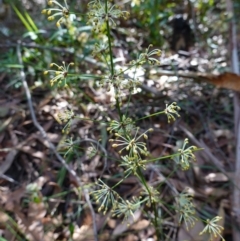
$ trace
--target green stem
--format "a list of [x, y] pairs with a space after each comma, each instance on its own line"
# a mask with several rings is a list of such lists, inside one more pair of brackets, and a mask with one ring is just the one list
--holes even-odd
[[157, 238], [157, 240], [161, 241], [159, 240], [161, 240], [160, 237], [161, 236], [160, 229], [160, 224], [158, 222], [158, 214], [156, 204], [154, 201], [152, 205], [154, 212], [154, 217], [153, 224], [154, 224]]
[[[113, 55], [111, 41], [110, 30], [109, 21], [106, 21], [107, 29], [107, 33], [109, 49], [110, 59], [110, 69], [112, 78], [113, 78], [115, 73], [114, 70]], [[116, 94], [116, 108], [118, 112], [120, 119], [121, 122], [122, 120], [122, 114], [120, 109], [120, 105], [119, 98]], [[108, 0], [105, 0], [105, 13], [108, 14]], [[116, 89], [115, 89], [115, 93], [117, 93]], [[115, 86], [113, 87], [115, 88]]]
[[99, 79], [99, 75], [84, 74], [75, 74], [71, 73], [73, 74], [68, 73], [67, 76], [68, 77], [76, 77], [84, 79], [83, 78], [89, 79], [90, 78]]
[[106, 54], [102, 53], [102, 55], [107, 65], [108, 69], [112, 69], [111, 68], [109, 65]]
[[141, 183], [143, 184], [147, 191], [150, 199], [151, 207], [154, 213], [153, 224], [155, 228], [156, 232], [156, 237], [157, 235], [158, 240], [160, 240], [160, 230], [159, 228], [160, 224], [158, 224], [158, 214], [156, 204], [154, 201], [152, 203], [152, 198], [151, 194], [152, 195], [147, 183], [147, 181], [146, 181], [141, 169], [138, 167], [137, 171], [137, 175], [140, 180]]
[[124, 177], [123, 179], [122, 179], [112, 187], [111, 188], [113, 189], [123, 182], [124, 180], [128, 178], [128, 176], [132, 173], [130, 173], [125, 176]]
[[140, 120], [141, 120], [152, 117], [158, 115], [166, 113], [164, 112], [166, 111], [161, 111], [147, 116], [145, 116], [136, 120], [135, 122], [139, 121]]
[[135, 64], [131, 65], [127, 68], [121, 71], [121, 73], [120, 71], [118, 75], [120, 75], [125, 74], [123, 73], [130, 69], [134, 67], [135, 66], [136, 67], [143, 61], [137, 61]]
[[[156, 203], [152, 202], [152, 196], [151, 191], [144, 176], [140, 167], [138, 167], [137, 170], [137, 175], [140, 180], [140, 181], [145, 187], [149, 195], [151, 206], [155, 216], [153, 220], [153, 223], [155, 227], [158, 240], [160, 240], [160, 231], [158, 221], [158, 215]], [[115, 77], [116, 78], [114, 69], [113, 56], [110, 31], [109, 21], [107, 19], [106, 23], [107, 31], [108, 42], [110, 58], [110, 67], [111, 77], [113, 81]], [[120, 109], [120, 105], [117, 87], [116, 87], [113, 82], [114, 89], [115, 87], [116, 101], [116, 108], [118, 112], [121, 123], [123, 121], [123, 117], [122, 113]], [[105, 0], [105, 11], [106, 17], [108, 14], [108, 0]], [[132, 65], [131, 67], [130, 67], [123, 71], [119, 74], [118, 75], [122, 74], [129, 69], [133, 67]], [[123, 180], [116, 184], [119, 185]], [[137, 62], [136, 65], [138, 64]]]
[[[156, 158], [141, 162], [144, 164], [150, 163], [161, 160], [170, 158], [181, 155], [183, 153], [179, 152], [174, 154], [169, 155]], [[198, 148], [194, 150], [191, 152], [195, 152], [197, 151], [205, 149], [203, 148]]]

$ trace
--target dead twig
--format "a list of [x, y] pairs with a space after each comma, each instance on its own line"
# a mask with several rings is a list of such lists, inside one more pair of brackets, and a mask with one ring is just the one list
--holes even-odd
[[227, 172], [226, 172], [222, 166], [222, 165], [216, 157], [211, 153], [209, 149], [203, 141], [198, 141], [191, 132], [181, 125], [179, 125], [179, 127], [187, 136], [194, 144], [195, 145], [200, 148], [201, 148], [205, 149], [203, 150], [210, 161], [216, 166], [218, 170], [222, 172], [228, 179], [230, 181], [233, 183], [234, 183], [234, 179], [233, 181]]
[[[0, 177], [11, 182], [16, 182], [11, 178], [5, 175], [5, 174], [11, 166], [14, 160], [16, 155], [18, 154], [18, 150], [14, 149], [10, 149], [3, 163], [1, 163], [0, 168]], [[10, 128], [9, 132], [10, 132], [11, 139], [13, 146], [17, 145], [18, 144], [18, 140], [15, 133]]]
[[104, 173], [107, 167], [107, 152], [105, 148], [97, 141], [93, 139], [89, 138], [84, 138], [86, 139], [80, 139], [73, 142], [72, 145], [76, 145], [84, 142], [88, 142], [93, 143], [97, 145], [97, 147], [99, 147], [104, 154], [104, 156], [103, 160], [104, 164], [102, 172], [100, 176], [101, 179], [101, 177]]
[[[73, 177], [80, 188], [81, 185], [82, 187], [82, 183], [76, 172], [71, 168], [57, 151], [55, 146], [53, 144], [49, 139], [45, 131], [41, 125], [38, 122], [36, 118], [35, 112], [34, 112], [32, 100], [28, 85], [26, 80], [26, 76], [23, 68], [23, 64], [21, 52], [21, 43], [19, 40], [17, 47], [17, 53], [19, 64], [22, 66], [20, 70], [20, 75], [26, 95], [29, 109], [34, 126], [39, 130], [44, 139], [48, 142], [49, 148], [54, 154], [61, 163]], [[95, 241], [98, 241], [97, 232], [97, 228], [95, 220], [95, 213], [90, 200], [89, 197], [88, 191], [85, 187], [84, 189], [84, 193], [86, 201], [90, 209], [93, 221], [93, 225], [94, 237]]]

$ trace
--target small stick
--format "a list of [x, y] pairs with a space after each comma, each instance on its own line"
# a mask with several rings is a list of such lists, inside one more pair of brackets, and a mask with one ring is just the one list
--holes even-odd
[[[49, 148], [54, 153], [57, 158], [61, 163], [74, 178], [79, 187], [82, 186], [82, 183], [76, 172], [72, 169], [57, 151], [55, 146], [53, 144], [49, 139], [45, 131], [42, 126], [38, 123], [34, 110], [30, 92], [28, 86], [25, 73], [23, 69], [23, 64], [21, 52], [20, 48], [21, 44], [20, 40], [19, 42], [18, 40], [17, 51], [18, 60], [21, 66], [22, 66], [20, 70], [20, 74], [24, 89], [26, 94], [28, 105], [33, 123], [35, 127], [39, 130], [45, 140], [48, 142]], [[89, 197], [88, 190], [85, 188], [83, 188], [86, 201], [90, 209], [93, 221], [94, 241], [98, 241], [97, 232], [95, 213], [90, 200]]]

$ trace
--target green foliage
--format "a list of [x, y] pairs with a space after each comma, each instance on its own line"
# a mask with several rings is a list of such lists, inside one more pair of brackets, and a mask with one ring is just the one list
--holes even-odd
[[[156, 231], [156, 235], [159, 241], [163, 237], [162, 230], [162, 218], [161, 213], [163, 200], [161, 198], [161, 187], [154, 185], [150, 185], [145, 175], [145, 171], [149, 164], [160, 164], [162, 160], [167, 160], [173, 167], [176, 163], [179, 170], [185, 171], [189, 169], [195, 159], [194, 153], [198, 150], [195, 146], [189, 145], [188, 140], [184, 139], [183, 146], [177, 152], [167, 156], [160, 156], [153, 159], [148, 149], [148, 140], [155, 129], [151, 128], [145, 130], [139, 126], [140, 120], [162, 114], [166, 116], [166, 120], [169, 124], [179, 117], [180, 108], [176, 102], [166, 105], [166, 109], [138, 119], [131, 116], [122, 108], [125, 104], [123, 94], [127, 92], [131, 103], [131, 96], [141, 83], [135, 74], [128, 76], [130, 70], [134, 73], [140, 68], [147, 66], [150, 68], [160, 64], [161, 50], [153, 48], [152, 44], [125, 65], [118, 69], [114, 61], [114, 55], [113, 51], [114, 41], [111, 30], [118, 27], [119, 21], [125, 21], [130, 17], [129, 12], [107, 0], [103, 1], [98, 0], [90, 1], [88, 14], [83, 16], [71, 10], [66, 0], [62, 1], [48, 1], [49, 7], [42, 11], [49, 21], [54, 22], [58, 29], [54, 31], [49, 30], [49, 37], [44, 37], [41, 32], [27, 12], [22, 12], [13, 5], [14, 10], [28, 32], [27, 36], [31, 36], [42, 48], [25, 47], [23, 51], [23, 61], [36, 66], [33, 70], [46, 69], [42, 67], [50, 65], [51, 69], [43, 71], [44, 75], [49, 75], [48, 81], [52, 87], [71, 89], [78, 94], [83, 84], [89, 84], [91, 80], [94, 86], [114, 90], [114, 99], [110, 108], [118, 114], [115, 119], [106, 114], [107, 130], [109, 134], [105, 136], [109, 144], [116, 152], [118, 168], [124, 171], [119, 174], [121, 180], [116, 184], [111, 186], [106, 179], [100, 177], [92, 189], [91, 195], [98, 206], [98, 211], [105, 214], [110, 211], [113, 217], [122, 218], [123, 222], [129, 224], [129, 218], [134, 216], [137, 210], [142, 209], [150, 219]], [[141, 27], [159, 29], [159, 31], [153, 31], [149, 41], [155, 44], [162, 45], [164, 40], [159, 33], [161, 26], [165, 24], [173, 13], [173, 8], [178, 3], [165, 0], [144, 1], [138, 0], [131, 0], [133, 16], [141, 20], [138, 24]], [[193, 195], [186, 189], [181, 193], [176, 193], [173, 210], [178, 216], [178, 224], [185, 223], [187, 227], [192, 227], [198, 218], [196, 214]], [[73, 136], [68, 137], [73, 121], [78, 118], [71, 109], [58, 115], [59, 123], [64, 124], [63, 131], [64, 137], [59, 149], [68, 162], [80, 153]], [[124, 180], [131, 176], [135, 176], [141, 184], [141, 190], [139, 196], [130, 198], [121, 198], [117, 191]], [[219, 236], [224, 240], [221, 235], [222, 227], [217, 224], [221, 217], [216, 217], [211, 220], [205, 220], [206, 226], [200, 234], [207, 232], [214, 236]], [[94, 75], [97, 71], [88, 66], [85, 57], [90, 54], [102, 64], [98, 69], [100, 74]], [[37, 203], [41, 201], [39, 195], [39, 190], [34, 186], [29, 185], [30, 201]], [[91, 147], [81, 150], [90, 158], [94, 157], [99, 151], [95, 142], [91, 142]], [[205, 13], [214, 6], [212, 1], [193, 2]], [[9, 52], [2, 67], [6, 68], [15, 62], [13, 53]], [[58, 183], [61, 185], [64, 181], [66, 172], [63, 168], [59, 173]], [[51, 47], [60, 50], [56, 55], [51, 51]], [[75, 227], [70, 224], [69, 231], [72, 235]], [[85, 25], [86, 16], [88, 20], [89, 27]], [[64, 49], [64, 54], [58, 55]], [[42, 61], [37, 60], [42, 56]], [[201, 21], [207, 21], [203, 17]], [[82, 73], [86, 70], [86, 74]]]
[[[158, 211], [162, 209], [158, 204], [162, 201], [160, 197], [159, 192], [154, 186], [150, 186], [145, 178], [144, 171], [149, 163], [157, 162], [159, 159], [172, 158], [180, 166], [182, 170], [188, 170], [195, 159], [194, 152], [198, 149], [194, 146], [188, 146], [188, 139], [185, 140], [182, 148], [176, 153], [172, 155], [155, 159], [150, 159], [147, 145], [148, 135], [155, 130], [151, 128], [144, 131], [138, 126], [136, 121], [126, 115], [121, 108], [123, 99], [122, 94], [127, 88], [130, 96], [136, 87], [140, 84], [138, 78], [127, 78], [123, 75], [130, 69], [136, 69], [146, 64], [151, 65], [158, 65], [161, 52], [159, 49], [152, 49], [152, 45], [149, 45], [145, 52], [139, 54], [138, 59], [130, 61], [127, 66], [117, 70], [113, 60], [113, 41], [110, 32], [112, 27], [117, 27], [117, 19], [122, 18], [126, 20], [129, 16], [128, 12], [122, 10], [117, 6], [108, 1], [101, 1], [97, 0], [89, 2], [88, 23], [93, 26], [92, 31], [99, 34], [100, 42], [96, 43], [93, 49], [93, 55], [106, 62], [106, 67], [104, 75], [99, 76], [100, 80], [99, 85], [114, 89], [115, 97], [114, 105], [119, 117], [108, 122], [108, 131], [112, 137], [109, 141], [114, 149], [116, 149], [119, 155], [119, 168], [123, 168], [124, 171], [122, 179], [118, 183], [111, 187], [107, 183], [100, 178], [96, 184], [96, 189], [90, 192], [99, 206], [98, 211], [106, 214], [109, 209], [114, 217], [123, 217], [123, 222], [128, 222], [130, 216], [134, 217], [134, 212], [141, 207], [144, 209], [147, 207], [151, 214], [151, 221], [155, 228], [158, 241], [162, 238], [161, 229], [161, 215]], [[176, 203], [175, 210], [179, 215], [179, 223], [184, 222], [192, 227], [197, 219], [195, 213], [195, 208], [193, 202], [193, 197], [186, 189], [176, 197]], [[132, 197], [132, 199], [125, 199], [119, 196], [116, 190], [121, 184], [123, 180], [132, 175], [136, 176], [142, 185], [143, 189], [139, 197]], [[48, 20], [54, 20], [54, 16], [61, 17], [56, 21], [59, 28], [63, 23], [67, 27], [69, 27], [68, 19], [70, 14], [66, 1], [64, 7], [56, 1], [49, 1], [49, 5], [55, 4], [60, 8], [55, 10], [57, 15], [51, 15], [54, 9], [44, 9], [43, 13], [49, 15]], [[69, 67], [73, 65], [73, 62], [66, 66], [63, 60], [63, 65], [51, 64], [51, 67], [57, 67], [57, 70], [47, 70], [44, 74], [53, 73], [54, 75], [50, 81], [51, 85], [60, 81], [66, 86], [66, 82], [69, 77]], [[141, 8], [147, 13], [146, 17], [153, 26], [160, 17], [156, 11], [150, 11], [158, 6], [163, 1], [145, 1], [142, 5], [136, 1], [132, 1], [135, 8]], [[179, 117], [179, 106], [175, 102], [169, 105], [166, 105], [166, 109], [156, 114], [164, 114], [168, 117], [168, 122], [175, 121], [176, 117]], [[201, 233], [208, 232], [221, 237], [221, 228], [216, 224], [218, 217], [211, 221], [207, 220], [207, 225]], [[73, 141], [71, 137], [65, 144], [67, 149], [64, 155], [66, 157], [73, 151]], [[75, 115], [70, 111], [69, 113], [60, 117], [61, 120], [68, 123]], [[97, 153], [97, 149], [92, 145], [90, 157]], [[144, 8], [149, 10], [145, 11]], [[103, 36], [106, 35], [104, 40]]]
[[66, 66], [65, 62], [63, 60], [62, 64], [64, 64], [61, 66], [57, 64], [53, 63], [50, 64], [50, 67], [57, 67], [57, 70], [48, 70], [44, 72], [45, 75], [49, 73], [51, 73], [55, 76], [50, 80], [50, 85], [53, 86], [56, 82], [58, 85], [62, 85], [60, 84], [64, 83], [64, 87], [68, 87], [67, 86], [66, 80], [69, 73], [69, 67], [74, 65], [74, 63], [70, 63]]
[[[56, 26], [59, 27], [60, 27], [62, 23], [66, 24], [70, 23], [68, 22], [70, 14], [68, 5], [67, 4], [66, 0], [64, 0], [64, 6], [62, 5], [57, 1], [53, 0], [54, 1], [48, 1], [48, 5], [50, 6], [54, 6], [51, 8], [49, 8], [42, 10], [42, 14], [44, 14], [48, 15], [48, 20], [51, 21], [55, 20], [56, 17], [60, 17], [56, 23]], [[56, 8], [57, 7], [59, 8]]]
[[221, 233], [223, 229], [223, 227], [217, 224], [218, 221], [222, 219], [222, 217], [217, 216], [211, 219], [212, 220], [207, 219], [206, 221], [206, 225], [203, 231], [199, 233], [201, 234], [199, 235], [203, 235], [205, 233], [210, 233], [210, 236], [211, 240], [215, 239], [219, 236], [223, 241], [226, 240], [222, 237]]
[[12, 7], [19, 18], [25, 27], [29, 32], [33, 32], [37, 33], [39, 30], [31, 17], [28, 13], [29, 12], [25, 11], [23, 13], [12, 3], [11, 2]]
[[7, 240], [1, 237], [0, 236], [0, 241], [7, 241]]
[[169, 19], [169, 17], [173, 15], [173, 10], [176, 5], [178, 5], [178, 1], [156, 0], [151, 1], [137, 0], [132, 0], [132, 4], [131, 12], [133, 13], [133, 17], [136, 17], [137, 21], [136, 22], [139, 28], [143, 29], [144, 28], [148, 31], [150, 28], [149, 42], [155, 45], [159, 46], [163, 46], [165, 40], [164, 37], [160, 31], [164, 28], [168, 28], [167, 23]]
[[193, 197], [186, 189], [178, 196], [180, 197], [176, 198], [177, 203], [177, 207], [179, 214], [179, 222], [180, 224], [183, 220], [188, 230], [188, 225], [189, 223], [192, 228], [194, 226], [195, 222], [197, 219], [195, 215], [195, 207], [193, 203]]

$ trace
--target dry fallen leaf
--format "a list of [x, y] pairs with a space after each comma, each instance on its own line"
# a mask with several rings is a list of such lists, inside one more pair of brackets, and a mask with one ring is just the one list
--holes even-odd
[[208, 240], [208, 236], [209, 237], [207, 234], [199, 235], [199, 234], [204, 228], [204, 226], [201, 220], [197, 220], [194, 226], [189, 228], [189, 230], [187, 230], [185, 223], [182, 223], [182, 224], [178, 233], [178, 237], [177, 240], [180, 241], [204, 241]]
[[132, 225], [131, 228], [133, 230], [142, 230], [146, 228], [150, 225], [150, 221], [145, 219], [143, 219], [139, 221]]
[[240, 91], [240, 76], [236, 74], [227, 72], [222, 74], [215, 76], [217, 75], [211, 76], [206, 76], [208, 75], [201, 76], [209, 82], [217, 86], [217, 87], [229, 89], [236, 91]]
[[142, 210], [137, 210], [134, 214], [134, 219], [131, 215], [128, 219], [129, 220], [123, 221], [125, 222], [118, 224], [120, 225], [117, 225], [113, 232], [114, 237], [116, 234], [116, 236], [123, 233], [124, 232], [129, 229], [131, 225], [137, 221], [140, 217], [142, 212], [140, 211]]
[[0, 212], [0, 229], [5, 229], [5, 227], [9, 219], [9, 217], [5, 212], [1, 211]]
[[190, 227], [188, 231], [186, 228], [186, 225], [183, 223], [178, 233], [178, 239], [176, 240], [181, 241], [185, 240], [190, 241], [206, 241], [208, 237], [206, 234], [200, 236], [199, 233], [204, 229], [204, 225], [203, 224], [199, 219], [191, 229]]
[[74, 227], [73, 237], [72, 237], [74, 241], [81, 241], [94, 240], [94, 233], [91, 225], [83, 225], [80, 227], [79, 228], [76, 224]]
[[[229, 178], [225, 175], [222, 173], [209, 173], [209, 174], [204, 177], [206, 178], [204, 178], [207, 183], [212, 182], [225, 182], [229, 181]], [[228, 172], [229, 177], [233, 177], [234, 173], [230, 172]]]

